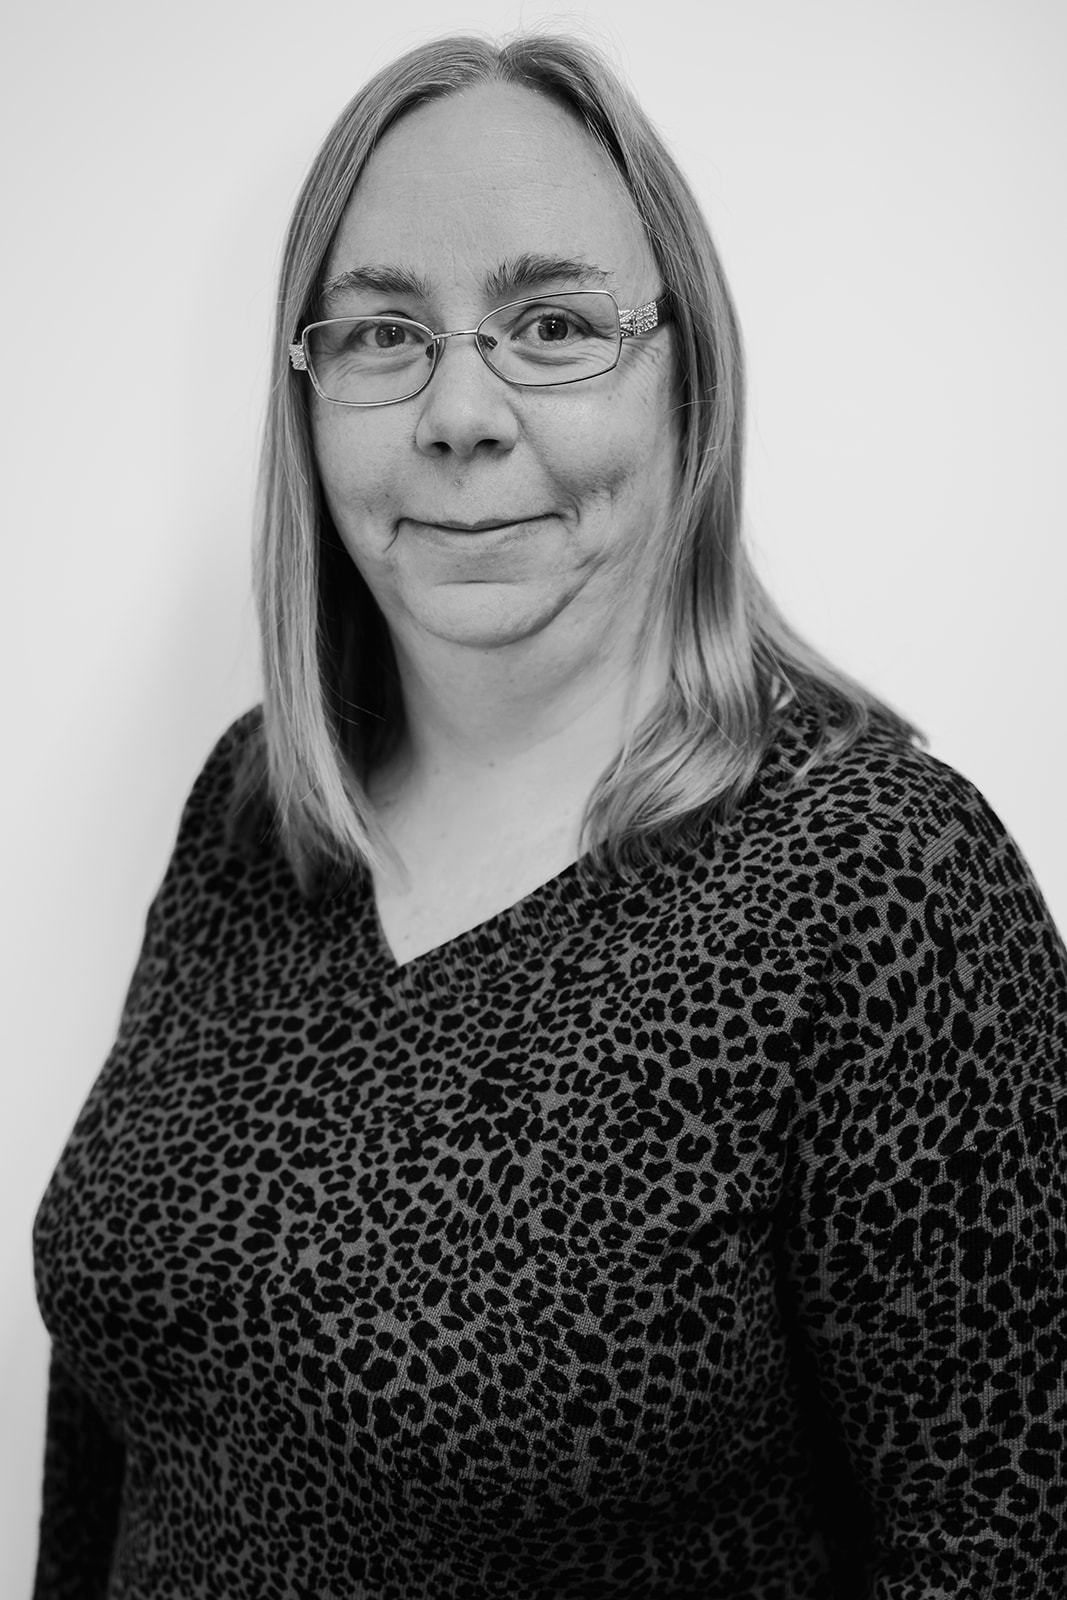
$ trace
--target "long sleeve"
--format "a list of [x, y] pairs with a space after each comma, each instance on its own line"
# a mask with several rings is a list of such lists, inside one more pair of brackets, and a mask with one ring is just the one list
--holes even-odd
[[96, 1600], [106, 1594], [117, 1522], [125, 1453], [88, 1397], [53, 1352], [50, 1368], [39, 1550], [33, 1600]]
[[744, 807], [624, 879], [565, 873], [487, 923], [398, 968], [363, 875], [306, 900], [263, 817], [232, 828], [234, 787], [258, 725], [242, 723], [193, 788], [112, 1053], [74, 1128], [40, 1207], [35, 1235], [40, 1309], [67, 1374], [56, 1374], [38, 1600], [375, 1596], [397, 1600], [556, 1600], [581, 1594], [640, 1600], [1064, 1600], [1063, 1123], [1067, 1051], [1067, 961], [1017, 853], [962, 779], [876, 730], [864, 746], [793, 783], [808, 733], [784, 742]]
[[856, 846], [863, 898], [855, 897], [838, 933], [802, 1080], [807, 1095], [799, 1130], [793, 1213], [785, 1235], [788, 1296], [825, 1495], [856, 1541], [838, 1552], [840, 1592], [880, 1600], [1053, 1600], [1067, 1592], [1067, 1243], [1067, 968], [1062, 947], [1023, 861], [981, 802], [933, 845], [904, 828]]
[[[153, 1054], [170, 1009], [167, 997], [173, 979], [169, 952], [181, 889], [181, 854], [194, 848], [209, 813], [211, 784], [239, 745], [243, 722], [224, 736], [192, 792], [184, 811], [177, 845], [166, 876], [149, 909], [140, 953], [125, 997], [115, 1045], [82, 1110], [77, 1127], [38, 1214], [34, 1234], [38, 1297], [52, 1341], [37, 1572], [33, 1600], [93, 1600], [106, 1594], [112, 1564], [126, 1460], [125, 1448], [63, 1358], [63, 1350], [78, 1356], [84, 1348], [84, 1309], [99, 1285], [100, 1267], [85, 1262], [85, 1241], [97, 1238], [99, 1209], [113, 1158], [116, 1104], [121, 1102], [121, 1082]], [[99, 1373], [99, 1354], [90, 1350], [82, 1370]], [[119, 1229], [111, 1228], [110, 1248], [121, 1253]], [[93, 1318], [92, 1337], [100, 1337], [100, 1315]]]

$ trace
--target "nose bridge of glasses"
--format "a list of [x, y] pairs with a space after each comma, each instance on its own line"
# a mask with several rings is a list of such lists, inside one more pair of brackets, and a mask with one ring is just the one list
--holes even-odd
[[483, 323], [474, 328], [463, 330], [455, 330], [437, 333], [433, 334], [433, 341], [439, 355], [443, 347], [444, 341], [459, 337], [473, 337], [476, 341], [476, 347], [483, 356], [487, 350], [495, 349], [498, 341], [492, 335], [485, 332]]
[[496, 369], [489, 357], [489, 352], [496, 348], [498, 341], [484, 330], [480, 325], [470, 329], [453, 330], [435, 333], [431, 344], [427, 349], [427, 355], [431, 356], [435, 370], [445, 347], [445, 342], [452, 339], [472, 337], [475, 341], [475, 347], [485, 363], [496, 373]]

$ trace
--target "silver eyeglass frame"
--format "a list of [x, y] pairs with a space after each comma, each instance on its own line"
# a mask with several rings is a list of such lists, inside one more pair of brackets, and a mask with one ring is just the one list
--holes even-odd
[[362, 320], [350, 317], [323, 319], [305, 326], [298, 340], [287, 347], [292, 369], [307, 373], [317, 394], [327, 403], [361, 409], [375, 408], [402, 403], [417, 396], [428, 386], [436, 372], [445, 341], [457, 337], [475, 337], [477, 350], [491, 373], [510, 386], [521, 388], [548, 388], [559, 387], [604, 376], [618, 365], [624, 342], [651, 332], [671, 321], [669, 291], [637, 308], [623, 310], [609, 290], [566, 290], [568, 298], [583, 294], [607, 295], [614, 302], [619, 322], [620, 342], [612, 364], [598, 372], [546, 383], [526, 383], [500, 373], [489, 360], [478, 336], [485, 323], [504, 311], [542, 299], [551, 304], [552, 296], [529, 296], [503, 304], [487, 314], [474, 329], [437, 332], [413, 318], [376, 315], [367, 319], [388, 321], [413, 327], [428, 335], [433, 354], [425, 380], [408, 393], [389, 400], [359, 401], [337, 400], [323, 393], [308, 358], [306, 340], [315, 329], [335, 323]]

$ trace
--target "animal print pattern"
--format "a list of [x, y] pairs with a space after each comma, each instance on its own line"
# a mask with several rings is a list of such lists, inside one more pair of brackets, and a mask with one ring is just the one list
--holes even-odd
[[192, 791], [116, 1039], [42, 1201], [35, 1232], [39, 1301], [54, 1349], [37, 1600], [910, 1600], [1061, 1600], [1067, 1592], [1065, 1269], [1067, 958], [1025, 864], [987, 805], [964, 779], [876, 726], [850, 752], [793, 783], [814, 723], [795, 711], [733, 820], [706, 819], [647, 868], [604, 881], [577, 865], [489, 922], [398, 969], [363, 880], [307, 901], [268, 835], [235, 840], [225, 824], [236, 767], [262, 727], [251, 713], [225, 735]]

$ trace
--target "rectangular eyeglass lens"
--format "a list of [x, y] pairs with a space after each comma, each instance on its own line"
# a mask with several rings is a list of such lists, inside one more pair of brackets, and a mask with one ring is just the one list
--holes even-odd
[[321, 390], [331, 398], [364, 403], [393, 398], [419, 386], [424, 375], [426, 353], [431, 346], [423, 329], [402, 319], [374, 318], [353, 318], [330, 321], [314, 327], [308, 335], [309, 358]]
[[616, 361], [620, 340], [617, 309], [612, 296], [599, 290], [543, 296], [504, 307], [485, 324], [483, 331], [495, 341], [486, 353], [491, 365], [503, 375], [527, 384], [568, 382], [609, 370]]

